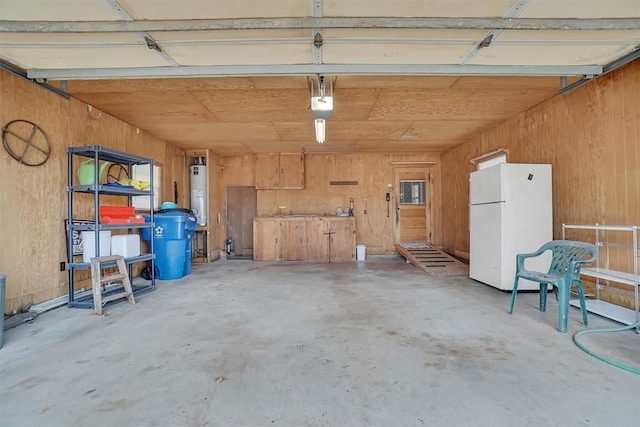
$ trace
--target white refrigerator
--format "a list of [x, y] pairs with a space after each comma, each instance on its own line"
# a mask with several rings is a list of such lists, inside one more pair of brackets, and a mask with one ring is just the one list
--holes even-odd
[[[470, 176], [470, 208], [469, 215], [470, 237], [470, 262], [469, 269], [471, 278], [502, 290], [512, 290], [516, 266], [516, 254], [533, 252], [553, 238], [552, 199], [552, 181], [551, 164], [529, 164], [503, 163], [473, 172]], [[547, 271], [551, 260], [550, 253], [536, 260], [530, 258], [525, 264], [526, 268], [538, 271]], [[539, 284], [525, 280], [520, 280], [518, 290], [532, 290], [539, 289]]]

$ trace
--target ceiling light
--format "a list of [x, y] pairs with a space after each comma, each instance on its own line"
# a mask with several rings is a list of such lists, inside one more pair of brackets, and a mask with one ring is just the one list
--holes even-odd
[[333, 109], [333, 99], [332, 84], [331, 82], [327, 91], [325, 84], [325, 77], [320, 75], [317, 78], [317, 93], [314, 82], [311, 85], [311, 105], [312, 117], [314, 122], [317, 143], [324, 143], [325, 139], [325, 119], [332, 117]]
[[314, 122], [315, 128], [316, 141], [321, 144], [325, 142], [325, 119], [321, 118], [316, 118]]

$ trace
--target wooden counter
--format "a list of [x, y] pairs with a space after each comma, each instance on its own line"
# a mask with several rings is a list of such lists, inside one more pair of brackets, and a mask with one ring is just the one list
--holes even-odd
[[[254, 255], [254, 260], [302, 260], [329, 261], [329, 247], [332, 261], [355, 260], [356, 246], [355, 217], [319, 216], [309, 215], [295, 216], [257, 217], [253, 221]], [[332, 240], [329, 244], [329, 235]]]

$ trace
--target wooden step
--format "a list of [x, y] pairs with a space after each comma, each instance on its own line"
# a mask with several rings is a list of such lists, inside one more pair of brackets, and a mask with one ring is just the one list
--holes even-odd
[[107, 276], [101, 277], [100, 282], [101, 283], [116, 282], [120, 282], [126, 278], [128, 278], [128, 274], [116, 273], [118, 274], [114, 274]]
[[131, 294], [130, 292], [124, 291], [126, 292], [121, 292], [116, 294], [108, 295], [109, 296], [102, 297], [102, 304], [105, 304], [111, 301], [112, 301], [123, 298], [128, 298]]
[[396, 251], [402, 255], [407, 261], [423, 271], [431, 275], [439, 276], [468, 275], [468, 266], [455, 258], [450, 256], [436, 248], [421, 244], [421, 245], [408, 243], [410, 244], [395, 244]]
[[[131, 304], [135, 304], [131, 283], [128, 275], [125, 261], [123, 256], [117, 255], [108, 256], [93, 258], [91, 260], [91, 272], [92, 278], [94, 310], [96, 314], [102, 314], [102, 309], [103, 305], [111, 301], [123, 298], [127, 298]], [[124, 290], [125, 291], [105, 296], [102, 295], [102, 284], [109, 282], [116, 282], [118, 281], [122, 282]], [[110, 269], [115, 261], [119, 273], [102, 276], [103, 264], [108, 264]]]

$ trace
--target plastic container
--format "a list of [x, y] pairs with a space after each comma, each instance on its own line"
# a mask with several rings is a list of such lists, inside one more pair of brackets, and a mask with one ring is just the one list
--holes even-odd
[[119, 224], [142, 223], [146, 221], [141, 217], [137, 217], [133, 207], [117, 206], [100, 206], [99, 209], [100, 222], [104, 224]]
[[[95, 250], [95, 231], [81, 231], [81, 245], [83, 252], [83, 262], [87, 263], [91, 262], [91, 258], [96, 257]], [[106, 256], [111, 255], [111, 231], [99, 231], [99, 244], [100, 256]]]
[[126, 258], [135, 257], [140, 256], [140, 236], [137, 234], [127, 234], [123, 235], [115, 235], [111, 237], [111, 255], [120, 255]]
[[[196, 222], [196, 217], [189, 211], [181, 209], [167, 210], [154, 214], [154, 229], [142, 229], [142, 239], [149, 242], [153, 234], [154, 249], [156, 257], [155, 264], [158, 279], [165, 280], [178, 279], [190, 273], [191, 249], [191, 240], [195, 234]], [[144, 215], [145, 221], [150, 223], [150, 215]]]
[[3, 345], [4, 318], [5, 298], [6, 276], [0, 273], [0, 349]]
[[364, 261], [366, 256], [366, 246], [364, 245], [357, 245], [356, 248], [356, 257], [357, 261]]

